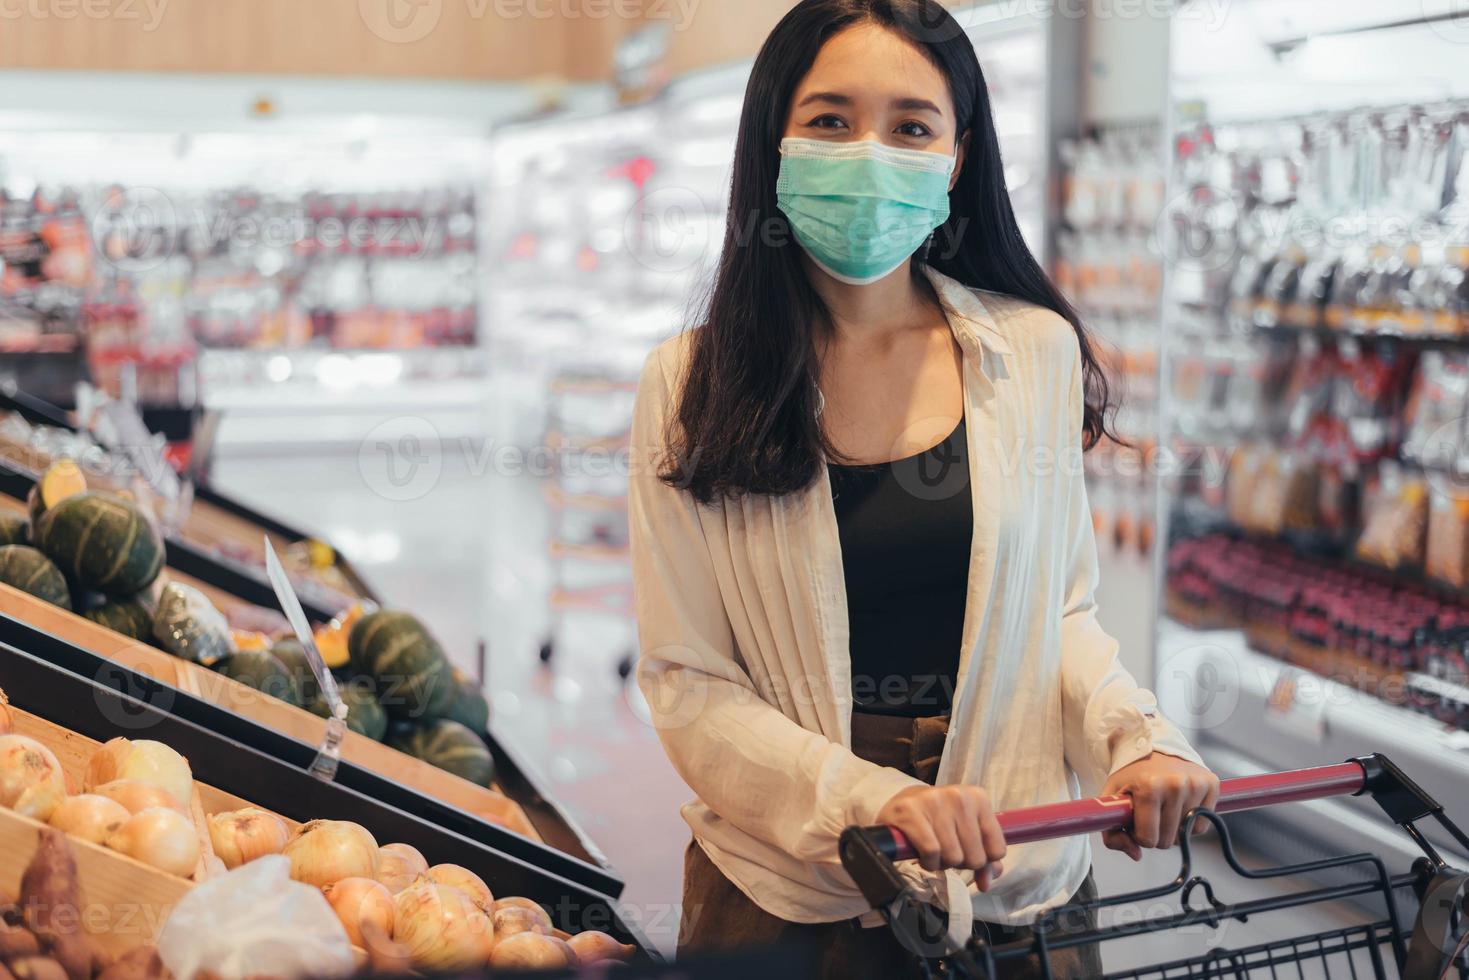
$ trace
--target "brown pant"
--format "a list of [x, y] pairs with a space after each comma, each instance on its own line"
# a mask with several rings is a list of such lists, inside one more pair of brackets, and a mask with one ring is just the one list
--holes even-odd
[[[691, 841], [686, 852], [682, 920], [678, 948], [679, 955], [778, 945], [807, 946], [819, 958], [821, 980], [897, 980], [914, 972], [917, 960], [887, 927], [862, 928], [855, 919], [819, 924], [790, 923], [764, 911], [739, 890], [712, 863], [697, 842]], [[898, 768], [932, 784], [947, 730], [947, 717], [913, 719], [853, 712], [853, 753], [877, 764]], [[1061, 950], [1050, 955], [1052, 975], [1060, 980], [1082, 980], [1103, 975], [1098, 951], [1095, 945]], [[1044, 976], [1038, 956], [997, 963], [996, 980], [1028, 980]], [[980, 923], [975, 926], [997, 944], [1030, 939], [1030, 931]], [[1097, 897], [1093, 878], [1089, 875], [1072, 902], [1087, 902]], [[1095, 915], [1088, 912], [1081, 927], [1095, 927]]]

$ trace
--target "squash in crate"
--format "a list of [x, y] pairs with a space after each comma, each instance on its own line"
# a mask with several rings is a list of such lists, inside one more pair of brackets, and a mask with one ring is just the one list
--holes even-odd
[[0, 545], [0, 581], [64, 609], [71, 609], [70, 593], [64, 575], [48, 557], [35, 548], [24, 545]]
[[495, 775], [493, 758], [481, 737], [458, 722], [447, 719], [441, 719], [399, 734], [388, 743], [403, 752], [478, 785], [489, 786]]
[[[338, 688], [341, 699], [348, 709], [346, 722], [350, 730], [376, 741], [382, 741], [388, 729], [388, 718], [370, 687], [359, 678], [340, 684]], [[318, 690], [315, 700], [309, 706], [312, 712], [322, 718], [330, 718], [330, 711], [324, 695]]]
[[153, 617], [146, 604], [138, 597], [109, 600], [99, 607], [81, 612], [85, 618], [132, 639], [144, 642], [151, 642]]
[[54, 461], [31, 488], [27, 497], [27, 509], [33, 531], [46, 511], [69, 497], [87, 492], [87, 486], [85, 478], [75, 461], [68, 459]]
[[151, 521], [132, 503], [108, 494], [87, 492], [70, 496], [48, 507], [33, 529], [36, 544], [81, 586], [113, 595], [134, 596], [153, 583], [164, 565], [164, 542]]
[[418, 720], [444, 717], [458, 692], [448, 660], [439, 644], [422, 623], [410, 614], [393, 611], [378, 611], [363, 617], [353, 626], [348, 639], [349, 654], [354, 672], [373, 678], [381, 705], [390, 715]]
[[239, 650], [217, 663], [214, 667], [219, 673], [295, 706], [303, 706], [302, 695], [294, 677], [284, 664], [271, 653], [263, 650]]
[[30, 525], [27, 519], [16, 515], [0, 514], [0, 545], [30, 545]]

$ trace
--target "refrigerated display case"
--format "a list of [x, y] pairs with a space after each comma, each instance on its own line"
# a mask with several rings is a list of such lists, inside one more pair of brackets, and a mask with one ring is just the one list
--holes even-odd
[[[1156, 686], [1169, 714], [1187, 723], [1207, 762], [1223, 775], [1336, 760], [1370, 750], [1390, 752], [1450, 808], [1469, 805], [1469, 688], [1463, 626], [1469, 623], [1469, 566], [1465, 566], [1466, 369], [1469, 345], [1469, 81], [1461, 62], [1469, 25], [1416, 4], [1254, 3], [1211, 31], [1199, 17], [1174, 19], [1168, 192], [1160, 226], [1164, 263], [1160, 438], [1175, 463], [1160, 481], [1159, 524], [1168, 530], [1159, 575], [1164, 617], [1156, 639]], [[1291, 846], [1393, 845], [1384, 822], [1367, 810], [1336, 801], [1316, 805], [1310, 824], [1271, 825]]]

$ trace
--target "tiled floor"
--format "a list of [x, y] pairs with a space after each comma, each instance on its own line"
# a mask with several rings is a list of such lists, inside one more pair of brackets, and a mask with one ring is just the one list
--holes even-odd
[[[457, 661], [472, 667], [478, 640], [488, 643], [487, 677], [498, 734], [513, 741], [550, 782], [552, 792], [600, 846], [626, 881], [627, 914], [640, 918], [655, 943], [670, 951], [675, 943], [682, 852], [688, 835], [677, 809], [691, 794], [669, 765], [639, 707], [635, 691], [618, 677], [615, 666], [632, 642], [629, 626], [614, 619], [583, 616], [562, 623], [550, 667], [541, 665], [537, 651], [548, 629], [545, 597], [551, 579], [546, 554], [546, 511], [537, 480], [477, 471], [465, 458], [445, 456], [441, 475], [423, 495], [408, 501], [392, 500], [374, 491], [357, 454], [316, 454], [309, 458], [221, 458], [216, 484], [339, 545], [387, 599], [413, 611], [430, 623]], [[1116, 944], [1105, 951], [1109, 970], [1188, 955], [1211, 944], [1209, 933], [1196, 931], [1185, 935], [1151, 936]], [[1156, 854], [1137, 867], [1120, 855], [1099, 851], [1095, 864], [1102, 894], [1136, 890], [1143, 883], [1165, 882], [1176, 870], [1173, 857]], [[1289, 914], [1224, 928], [1223, 941], [1234, 944], [1329, 927], [1342, 921], [1341, 909]], [[1134, 560], [1124, 576], [1111, 576], [1104, 601], [1130, 608], [1113, 613], [1133, 622], [1151, 619], [1137, 607], [1147, 601], [1147, 567]], [[1217, 852], [1201, 846], [1199, 868], [1221, 882], [1230, 877]], [[1225, 899], [1263, 893], [1258, 883], [1247, 888], [1222, 885]], [[1124, 644], [1136, 672], [1146, 672], [1136, 639]]]

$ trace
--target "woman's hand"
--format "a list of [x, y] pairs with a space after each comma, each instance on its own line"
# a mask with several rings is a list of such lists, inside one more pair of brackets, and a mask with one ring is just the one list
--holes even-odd
[[[1103, 840], [1108, 848], [1125, 852], [1136, 861], [1141, 859], [1142, 848], [1168, 849], [1176, 842], [1184, 814], [1196, 807], [1212, 808], [1216, 802], [1220, 785], [1219, 779], [1208, 769], [1185, 760], [1159, 753], [1153, 753], [1120, 769], [1109, 778], [1103, 791], [1104, 795], [1126, 795], [1133, 799], [1133, 822], [1131, 831], [1115, 830], [1104, 833]], [[1204, 826], [1196, 826], [1195, 833], [1202, 832]]]
[[938, 787], [920, 786], [902, 790], [886, 803], [876, 816], [878, 823], [895, 827], [904, 834], [917, 853], [920, 864], [930, 872], [948, 868], [975, 870], [979, 890], [987, 891], [992, 880], [999, 879], [1006, 850], [1003, 834], [985, 791], [979, 787], [951, 785]]

